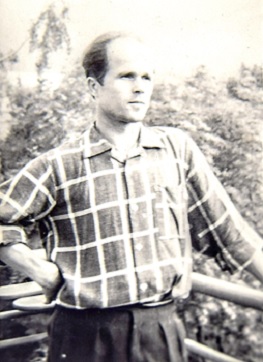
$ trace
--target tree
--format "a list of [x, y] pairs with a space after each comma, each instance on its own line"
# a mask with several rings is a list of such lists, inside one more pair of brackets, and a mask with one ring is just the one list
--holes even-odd
[[50, 69], [50, 64], [54, 59], [54, 55], [56, 58], [59, 50], [64, 50], [68, 53], [70, 50], [70, 41], [65, 20], [69, 11], [67, 7], [58, 8], [58, 4], [57, 6], [56, 3], [52, 3], [47, 9], [40, 14], [37, 20], [33, 25], [30, 31], [30, 52], [38, 52], [38, 58], [36, 65], [40, 81], [42, 80], [42, 76], [45, 70]]

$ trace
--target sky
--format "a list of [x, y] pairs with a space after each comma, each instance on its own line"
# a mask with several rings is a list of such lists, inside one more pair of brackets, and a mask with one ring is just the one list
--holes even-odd
[[[263, 0], [137, 0], [55, 0], [56, 6], [66, 6], [70, 9], [66, 20], [71, 43], [71, 50], [63, 69], [76, 63], [80, 63], [85, 48], [92, 38], [104, 32], [112, 30], [122, 30], [135, 32], [141, 35], [151, 46], [155, 52], [157, 69], [161, 78], [179, 78], [191, 75], [199, 65], [205, 65], [211, 75], [221, 79], [236, 75], [242, 62], [248, 65], [263, 64]], [[41, 12], [51, 4], [52, 0], [0, 0], [1, 21], [0, 26], [0, 49], [4, 57], [13, 52], [18, 50], [19, 62], [14, 68], [10, 77], [18, 76], [29, 81], [30, 76], [34, 75], [35, 71], [34, 58], [28, 53], [29, 37], [29, 30]], [[59, 71], [58, 66], [54, 66], [54, 71]]]

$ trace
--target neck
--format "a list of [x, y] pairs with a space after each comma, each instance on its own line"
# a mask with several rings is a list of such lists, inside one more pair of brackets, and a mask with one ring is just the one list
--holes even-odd
[[100, 118], [96, 123], [96, 127], [103, 136], [106, 139], [118, 149], [127, 152], [134, 147], [138, 139], [141, 125], [141, 122], [134, 122], [128, 123], [115, 121], [109, 122], [105, 122]]

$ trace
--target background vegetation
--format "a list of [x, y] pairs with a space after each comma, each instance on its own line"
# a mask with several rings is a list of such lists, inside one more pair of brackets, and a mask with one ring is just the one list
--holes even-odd
[[[204, 67], [200, 66], [194, 75], [176, 84], [160, 84], [156, 86], [151, 106], [145, 123], [151, 125], [167, 125], [183, 129], [194, 138], [205, 154], [209, 162], [242, 214], [259, 234], [263, 237], [263, 172], [262, 151], [263, 129], [262, 125], [263, 113], [263, 85], [262, 70], [258, 65], [251, 68], [241, 65], [238, 77], [219, 82], [209, 75]], [[88, 97], [83, 71], [77, 66], [67, 76], [56, 91], [52, 91], [43, 76], [43, 72], [49, 65], [49, 55], [64, 47], [68, 49], [69, 45], [65, 26], [57, 37], [58, 23], [64, 14], [57, 15], [50, 7], [49, 12], [43, 13], [31, 29], [32, 51], [39, 51], [38, 65], [39, 83], [36, 89], [25, 89], [18, 85], [15, 89], [8, 83], [7, 72], [18, 59], [14, 56], [0, 63], [0, 96], [9, 98], [11, 122], [10, 130], [7, 136], [0, 141], [1, 171], [1, 181], [8, 179], [32, 158], [70, 138], [78, 135], [93, 121], [93, 105]], [[193, 294], [180, 313], [186, 324], [188, 336], [247, 362], [262, 362], [263, 358], [263, 313], [249, 308], [243, 308], [227, 302], [200, 295]], [[1, 336], [6, 338], [45, 330], [48, 316], [27, 317], [3, 323], [0, 329]], [[233, 276], [222, 272], [213, 261], [199, 253], [195, 253], [195, 270], [208, 275], [241, 283], [240, 277], [253, 288], [262, 288], [256, 280], [245, 272], [241, 275]], [[14, 349], [6, 353], [2, 360], [7, 362], [44, 361], [46, 352], [45, 343], [28, 348]], [[4, 266], [0, 266], [0, 280], [2, 285], [19, 281], [27, 281], [25, 277]], [[37, 238], [35, 229], [31, 229], [27, 232], [35, 245]], [[10, 307], [5, 303], [1, 303], [1, 310]], [[201, 361], [196, 357], [191, 357], [191, 361]], [[42, 36], [38, 32], [41, 26]]]

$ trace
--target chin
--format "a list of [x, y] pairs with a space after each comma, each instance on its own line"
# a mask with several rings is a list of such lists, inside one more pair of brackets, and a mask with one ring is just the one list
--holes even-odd
[[141, 114], [137, 114], [130, 117], [129, 118], [131, 122], [142, 122], [144, 119], [146, 115], [145, 113]]

